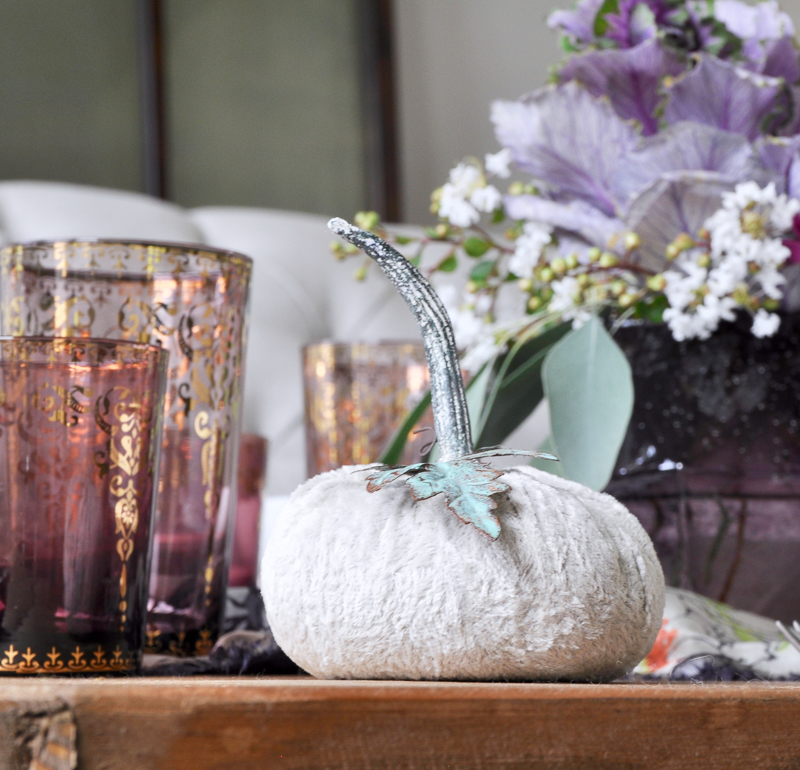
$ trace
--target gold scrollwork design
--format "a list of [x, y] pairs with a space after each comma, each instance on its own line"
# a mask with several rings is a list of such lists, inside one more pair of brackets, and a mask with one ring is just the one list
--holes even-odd
[[28, 646], [23, 654], [11, 644], [0, 655], [0, 673], [35, 674], [58, 674], [65, 673], [130, 671], [136, 667], [130, 657], [125, 656], [119, 645], [109, 655], [100, 644], [89, 658], [79, 645], [69, 655], [66, 661], [54, 645], [47, 654], [41, 657]]
[[198, 655], [207, 655], [213, 647], [214, 643], [211, 637], [211, 631], [206, 628], [200, 630], [198, 639], [195, 644], [195, 649]]
[[218, 429], [216, 420], [212, 421], [207, 412], [201, 411], [195, 416], [194, 427], [196, 435], [204, 442], [201, 451], [202, 484], [205, 489], [204, 500], [206, 519], [210, 521], [213, 517], [215, 512], [215, 479], [219, 456], [220, 444], [220, 433]]
[[116, 549], [122, 563], [122, 567], [119, 582], [119, 607], [122, 631], [127, 618], [127, 595], [128, 591], [127, 576], [127, 565], [134, 551], [134, 537], [138, 527], [139, 517], [139, 502], [136, 489], [136, 477], [139, 473], [141, 458], [141, 442], [140, 404], [124, 401], [131, 394], [126, 389], [122, 389], [121, 400], [114, 408], [115, 423], [111, 427], [111, 436], [109, 449], [110, 471], [118, 471], [111, 476], [109, 486], [111, 494], [117, 499], [114, 510], [115, 518], [115, 533], [118, 537]]
[[68, 428], [78, 426], [81, 416], [86, 410], [86, 405], [78, 401], [77, 394], [86, 395], [84, 388], [76, 386], [69, 390], [60, 385], [45, 382], [33, 395], [33, 407], [49, 415], [47, 416], [49, 422], [61, 424]]

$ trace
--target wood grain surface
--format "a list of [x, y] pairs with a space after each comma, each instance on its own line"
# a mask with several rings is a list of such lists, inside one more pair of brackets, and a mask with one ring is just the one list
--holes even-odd
[[[59, 725], [76, 724], [79, 770], [209, 769], [290, 768], [542, 768], [562, 770], [608, 770], [612, 768], [758, 768], [800, 768], [800, 685], [785, 683], [571, 685], [567, 684], [499, 684], [376, 682], [321, 682], [309, 678], [75, 679], [3, 679], [0, 683], [0, 767], [34, 768], [28, 735], [52, 733], [52, 715], [58, 715]], [[31, 714], [49, 720], [31, 728]], [[51, 761], [44, 757], [35, 767], [49, 770]]]

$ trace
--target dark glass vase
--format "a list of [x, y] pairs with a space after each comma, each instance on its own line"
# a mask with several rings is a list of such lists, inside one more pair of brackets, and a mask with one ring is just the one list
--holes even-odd
[[800, 617], [800, 442], [800, 314], [788, 314], [774, 337], [759, 339], [751, 335], [749, 317], [725, 324], [708, 340], [674, 341], [666, 325], [631, 324], [620, 329], [615, 337], [633, 368], [635, 407], [608, 491], [624, 502], [639, 519], [654, 541], [668, 584], [687, 588], [737, 607], [787, 621]]

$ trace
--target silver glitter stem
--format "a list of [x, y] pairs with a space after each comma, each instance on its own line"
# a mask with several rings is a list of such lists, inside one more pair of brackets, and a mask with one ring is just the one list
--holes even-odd
[[449, 461], [472, 453], [471, 429], [455, 341], [449, 317], [436, 292], [416, 267], [391, 246], [373, 234], [358, 228], [339, 218], [329, 220], [328, 228], [362, 250], [376, 262], [395, 286], [413, 313], [420, 327], [431, 379], [431, 396], [435, 428], [442, 461]]

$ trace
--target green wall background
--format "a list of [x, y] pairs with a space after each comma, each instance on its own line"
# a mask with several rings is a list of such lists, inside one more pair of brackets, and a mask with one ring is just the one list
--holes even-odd
[[[366, 205], [365, 162], [359, 88], [356, 0], [164, 0], [169, 198], [184, 206], [217, 205], [263, 206], [323, 213], [350, 213]], [[135, 0], [3, 0], [0, 4], [0, 179], [48, 179], [142, 191], [142, 142], [136, 38]]]
[[135, 34], [135, 5], [127, 0], [61, 0], [1, 0], [0, 5], [0, 179], [41, 179], [66, 181], [136, 190], [143, 185], [141, 162], [141, 134]]

